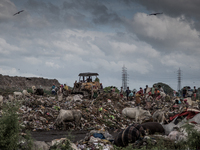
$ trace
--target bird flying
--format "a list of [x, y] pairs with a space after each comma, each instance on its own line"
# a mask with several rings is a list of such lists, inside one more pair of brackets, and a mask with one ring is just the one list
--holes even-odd
[[25, 10], [22, 10], [18, 12], [13, 15], [14, 16], [24, 11]]
[[152, 15], [164, 14], [162, 13], [164, 12], [160, 13], [155, 13], [149, 14], [149, 16]]

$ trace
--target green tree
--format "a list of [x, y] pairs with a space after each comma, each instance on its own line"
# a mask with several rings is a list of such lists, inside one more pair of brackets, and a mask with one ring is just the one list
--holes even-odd
[[164, 83], [160, 82], [153, 84], [157, 86], [155, 87], [158, 87], [158, 84], [159, 86], [160, 84], [166, 94], [173, 95], [173, 91], [174, 91], [170, 86]]

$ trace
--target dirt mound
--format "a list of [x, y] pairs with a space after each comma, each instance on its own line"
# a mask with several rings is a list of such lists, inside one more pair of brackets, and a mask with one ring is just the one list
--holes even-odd
[[37, 88], [41, 87], [46, 90], [50, 90], [52, 85], [53, 85], [54, 82], [56, 86], [61, 84], [57, 81], [59, 80], [53, 79], [49, 79], [33, 77], [23, 77], [13, 76], [15, 77], [0, 74], [0, 89], [10, 89], [21, 90], [31, 88], [33, 85], [37, 87]]

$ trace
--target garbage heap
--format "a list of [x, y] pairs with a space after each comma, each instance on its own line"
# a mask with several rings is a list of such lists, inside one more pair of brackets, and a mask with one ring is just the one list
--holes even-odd
[[[123, 129], [127, 126], [133, 123], [135, 120], [124, 117], [121, 112], [123, 108], [128, 107], [135, 107], [135, 103], [134, 99], [131, 101], [127, 101], [126, 98], [122, 98], [116, 93], [101, 93], [97, 98], [92, 100], [83, 98], [82, 95], [70, 95], [67, 97], [63, 97], [63, 95], [53, 96], [41, 96], [33, 95], [29, 97], [25, 97], [22, 104], [23, 104], [20, 110], [21, 116], [22, 118], [21, 123], [26, 129], [30, 129], [34, 131], [37, 130], [48, 130], [57, 129], [54, 123], [59, 113], [60, 109], [70, 110], [77, 109], [82, 112], [82, 116], [81, 121], [82, 127], [77, 129], [87, 130], [91, 130], [95, 128], [95, 127], [99, 125], [103, 127], [107, 130], [114, 129]], [[173, 116], [182, 112], [189, 107], [184, 103], [176, 103], [178, 98], [174, 98], [173, 100], [171, 99], [160, 101], [155, 101], [151, 103], [151, 107], [149, 110], [152, 115], [157, 110], [163, 110], [165, 113], [166, 120], [169, 121], [169, 117]], [[67, 122], [66, 124], [67, 130], [75, 130], [75, 122]], [[141, 102], [140, 106], [145, 109], [146, 99], [141, 97]]]
[[[123, 108], [128, 107], [133, 107], [133, 102], [129, 102], [119, 98], [119, 95], [113, 94], [107, 93], [109, 94], [103, 94], [99, 95], [96, 99], [91, 100], [82, 98], [82, 95], [71, 95], [67, 97], [63, 97], [61, 98], [58, 96], [49, 97], [33, 95], [29, 97], [24, 98], [23, 104], [19, 111], [22, 118], [21, 123], [26, 129], [30, 129], [34, 131], [39, 130], [49, 130], [56, 129], [54, 123], [59, 113], [59, 109], [64, 109], [68, 110], [77, 109], [81, 110], [82, 114], [81, 125], [82, 123], [82, 130], [90, 130], [94, 128], [99, 125], [107, 129], [114, 129], [118, 128], [124, 129], [126, 125], [132, 124], [133, 120], [123, 117], [122, 118], [121, 112]], [[74, 122], [68, 122], [66, 126], [68, 131], [68, 129], [75, 130], [75, 126]]]

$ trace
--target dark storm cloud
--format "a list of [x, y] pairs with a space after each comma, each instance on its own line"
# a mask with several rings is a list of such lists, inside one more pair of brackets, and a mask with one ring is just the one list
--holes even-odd
[[51, 3], [52, 2], [47, 2], [47, 3], [45, 2], [33, 0], [28, 0], [24, 5], [24, 6], [30, 14], [36, 17], [41, 16], [39, 17], [43, 17], [50, 22], [55, 22], [56, 20], [56, 22], [60, 21], [60, 10], [59, 6], [57, 6]]
[[81, 11], [84, 14], [88, 14], [90, 19], [92, 20], [94, 24], [116, 24], [121, 23], [121, 20], [119, 16], [115, 13], [109, 10], [104, 4], [99, 1], [83, 0], [75, 0], [71, 1], [65, 1], [63, 4], [63, 9], [68, 12], [70, 10], [74, 12], [72, 13], [77, 13]]
[[[193, 66], [192, 71], [196, 74], [200, 74], [195, 70], [199, 70], [199, 54], [194, 55], [194, 50], [198, 50], [199, 44], [198, 33], [194, 28], [198, 21], [197, 15], [190, 18], [188, 14], [184, 16], [178, 10], [174, 10], [176, 6], [185, 8], [182, 6], [177, 6], [170, 5], [171, 1], [164, 0], [163, 3], [158, 1], [153, 1], [155, 6], [149, 2], [142, 1], [123, 3], [119, 0], [61, 0], [57, 1], [53, 0], [28, 0], [24, 1], [20, 0], [0, 0], [0, 6], [4, 6], [0, 10], [0, 21], [2, 18], [0, 34], [0, 73], [12, 75], [35, 76], [40, 76], [59, 79], [60, 83], [68, 82], [71, 87], [74, 81], [78, 79], [78, 74], [81, 72], [93, 71], [99, 73], [104, 86], [109, 86], [114, 84], [119, 87], [121, 86], [121, 68], [124, 64], [128, 69], [130, 88], [144, 87], [147, 83], [150, 86], [157, 81], [161, 81], [175, 84], [177, 75], [172, 72], [180, 67], [186, 72], [189, 65]], [[148, 13], [158, 12], [163, 10], [164, 14], [159, 16], [147, 16]], [[14, 17], [11, 15], [22, 9], [26, 11]], [[195, 21], [193, 25], [191, 20]]]
[[[108, 9], [106, 5], [104, 5], [101, 1], [79, 0], [73, 0], [60, 1], [60, 3], [54, 3], [50, 1], [47, 2], [35, 0], [29, 0], [22, 4], [25, 9], [26, 12], [37, 20], [44, 22], [43, 25], [44, 26], [56, 25], [61, 28], [66, 28], [66, 27], [70, 28], [81, 29], [88, 29], [95, 28], [96, 25], [106, 25], [110, 24], [118, 27], [121, 22], [121, 20], [119, 16], [114, 12]], [[17, 1], [15, 1], [19, 3], [21, 2]], [[40, 24], [39, 22], [35, 24]]]
[[[148, 16], [144, 13], [136, 13], [131, 20], [125, 19], [124, 22], [126, 22], [126, 30], [136, 35], [142, 41], [144, 41], [149, 44], [154, 48], [159, 51], [165, 53], [163, 54], [170, 53], [171, 53], [175, 51], [179, 53], [179, 52], [183, 52], [189, 54], [199, 53], [198, 47], [200, 46], [199, 43], [199, 31], [194, 28], [191, 27], [192, 22], [186, 21], [185, 22], [185, 17], [182, 16], [174, 18], [170, 17], [165, 14], [158, 16]], [[188, 50], [191, 49], [191, 51]]]
[[[198, 0], [161, 0], [153, 0], [149, 1], [143, 0], [124, 0], [125, 3], [130, 5], [136, 2], [144, 6], [149, 12], [150, 13], [158, 12], [162, 12], [166, 15], [170, 16], [171, 17], [179, 17], [183, 15], [187, 18], [184, 19], [191, 21], [194, 21], [194, 27], [199, 30], [200, 28], [200, 21], [199, 23], [200, 17], [200, 11], [199, 7], [200, 5], [200, 1]], [[189, 24], [192, 26], [193, 26], [193, 24]]]

